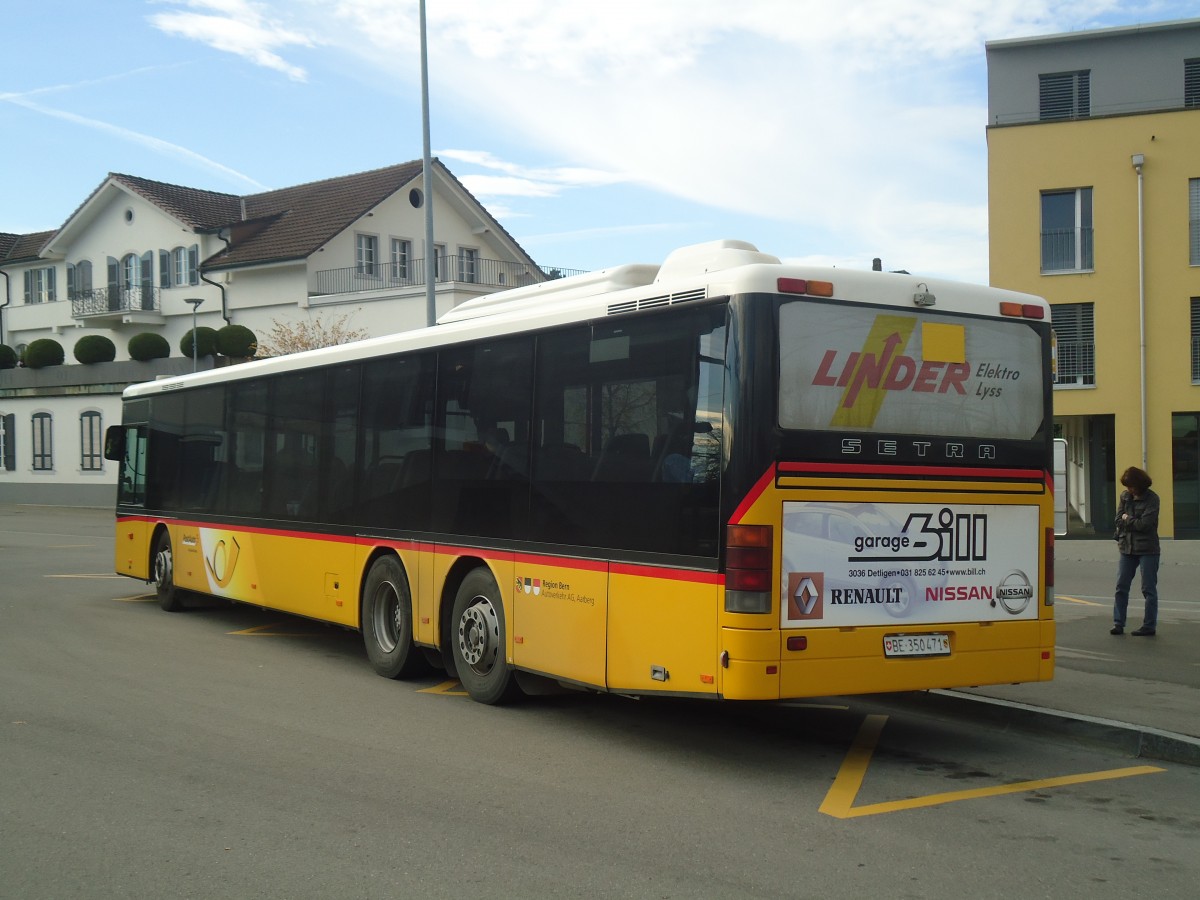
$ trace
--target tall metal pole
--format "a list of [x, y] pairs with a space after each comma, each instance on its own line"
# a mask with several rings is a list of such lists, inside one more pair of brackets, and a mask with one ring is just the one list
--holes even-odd
[[193, 356], [193, 372], [198, 371], [198, 350], [197, 327], [197, 311], [199, 306], [204, 302], [204, 298], [186, 298], [184, 301], [192, 306], [193, 324], [192, 334]]
[[1137, 175], [1138, 225], [1138, 282], [1139, 304], [1139, 370], [1141, 417], [1141, 468], [1145, 471], [1148, 467], [1148, 446], [1146, 366], [1145, 286], [1144, 192], [1143, 177], [1144, 154], [1134, 154], [1131, 159]]
[[434, 325], [437, 317], [435, 292], [436, 268], [436, 252], [434, 244], [432, 175], [430, 131], [428, 75], [428, 53], [427, 48], [425, 0], [419, 2], [423, 145], [423, 196], [425, 239], [426, 322], [428, 326]]

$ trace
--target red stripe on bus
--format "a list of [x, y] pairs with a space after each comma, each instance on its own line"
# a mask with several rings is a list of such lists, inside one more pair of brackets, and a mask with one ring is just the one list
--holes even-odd
[[829, 463], [793, 463], [783, 462], [778, 465], [781, 474], [805, 473], [838, 474], [905, 475], [926, 477], [932, 475], [975, 478], [980, 477], [1002, 478], [1041, 479], [1044, 473], [1036, 469], [982, 468], [962, 468], [947, 466]]
[[764, 473], [734, 511], [729, 520], [729, 524], [738, 524], [748, 512], [750, 508], [775, 480], [776, 470], [773, 464]]
[[696, 583], [717, 585], [724, 584], [724, 577], [721, 573], [679, 569], [655, 566], [621, 563], [611, 563], [610, 568], [610, 574], [655, 578]]

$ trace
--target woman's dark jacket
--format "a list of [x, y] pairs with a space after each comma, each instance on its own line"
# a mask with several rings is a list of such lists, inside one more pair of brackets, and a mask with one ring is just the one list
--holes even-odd
[[[1160, 497], [1152, 490], [1148, 490], [1140, 497], [1135, 498], [1127, 489], [1121, 493], [1115, 524], [1115, 535], [1120, 553], [1128, 555], [1157, 555], [1161, 553], [1158, 532]], [[1131, 518], [1127, 521], [1122, 518], [1127, 512]]]

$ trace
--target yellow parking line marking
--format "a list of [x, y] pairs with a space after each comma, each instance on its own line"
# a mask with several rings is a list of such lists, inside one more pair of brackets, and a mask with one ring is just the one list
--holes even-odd
[[149, 602], [157, 599], [156, 594], [142, 594], [133, 596], [120, 598], [114, 598], [119, 602]]
[[952, 802], [1031, 791], [1049, 788], [1163, 772], [1162, 767], [1140, 766], [1027, 781], [1004, 785], [941, 793], [895, 801], [884, 802], [854, 807], [853, 803], [862, 785], [870, 760], [887, 717], [882, 715], [870, 715], [864, 721], [830, 789], [820, 807], [820, 812], [833, 817], [845, 819], [940, 805]]
[[1100, 607], [1109, 605], [1108, 604], [1085, 600], [1084, 599], [1063, 595], [1057, 595], [1055, 600], [1065, 600], [1077, 604]]
[[319, 635], [319, 632], [295, 632], [277, 631], [269, 630], [282, 627], [285, 623], [271, 623], [265, 625], [257, 626], [246, 629], [228, 632], [229, 635], [250, 636], [276, 636], [299, 637], [315, 637]]
[[424, 693], [439, 694], [449, 696], [458, 696], [465, 697], [469, 696], [465, 690], [455, 690], [455, 688], [461, 688], [461, 682], [454, 680], [448, 680], [430, 688], [419, 689], [417, 692]]

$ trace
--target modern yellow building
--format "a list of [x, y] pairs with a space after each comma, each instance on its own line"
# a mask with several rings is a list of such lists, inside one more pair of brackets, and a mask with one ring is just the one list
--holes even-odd
[[1200, 18], [1182, 21], [991, 42], [987, 44], [989, 113], [988, 131], [990, 278], [993, 285], [1042, 295], [1050, 301], [1057, 340], [1056, 429], [1068, 442], [1068, 483], [1073, 533], [1111, 534], [1121, 471], [1132, 464], [1147, 469], [1162, 500], [1161, 535], [1200, 537], [1200, 246]]

